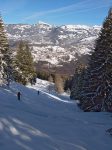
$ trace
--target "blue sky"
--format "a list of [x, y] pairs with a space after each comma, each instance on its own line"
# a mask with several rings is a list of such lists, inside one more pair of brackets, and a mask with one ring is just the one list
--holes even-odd
[[50, 24], [60, 25], [67, 24], [76, 24], [95, 25], [101, 25], [103, 21], [107, 15], [109, 9], [112, 5], [112, 0], [0, 0], [0, 10], [5, 23], [24, 23], [35, 24], [39, 22], [37, 21], [41, 21], [46, 22]]

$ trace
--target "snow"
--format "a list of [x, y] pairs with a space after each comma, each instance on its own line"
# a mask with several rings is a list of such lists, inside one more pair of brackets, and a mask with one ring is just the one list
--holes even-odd
[[[11, 42], [14, 41], [14, 42], [22, 39], [29, 42], [29, 44], [32, 50], [32, 54], [35, 62], [42, 61], [47, 61], [54, 65], [59, 66], [57, 65], [61, 64], [65, 62], [68, 63], [68, 61], [75, 61], [77, 58], [77, 53], [80, 57], [82, 54], [92, 54], [89, 52], [92, 52], [94, 48], [94, 44], [96, 39], [99, 34], [101, 27], [102, 26], [96, 26], [76, 25], [71, 25], [55, 26], [39, 21], [40, 22], [34, 25], [24, 24], [6, 25], [7, 34], [8, 40], [9, 38]], [[69, 60], [64, 58], [70, 54], [71, 55]], [[86, 51], [87, 49], [87, 53]]]
[[93, 28], [97, 29], [101, 29], [102, 27], [103, 26], [94, 25]]
[[76, 59], [73, 55], [69, 54], [69, 60], [67, 61], [72, 61], [74, 59], [75, 60]]
[[68, 31], [76, 31], [78, 29], [82, 29], [82, 28], [86, 30], [90, 29], [92, 27], [85, 25], [65, 25], [61, 26], [62, 29], [66, 29]]
[[[55, 92], [54, 88], [54, 84], [49, 82], [37, 79], [36, 85], [24, 87], [24, 86], [15, 82], [11, 83], [10, 87], [0, 87], [0, 146], [0, 150], [101, 150], [112, 150], [112, 138], [108, 135], [107, 130], [112, 127], [112, 118], [110, 117], [110, 113], [104, 112], [98, 113], [88, 112], [84, 113], [77, 107], [76, 103], [70, 100], [67, 94], [60, 95]], [[21, 101], [18, 101], [16, 95], [19, 90], [22, 94]], [[39, 90], [40, 91], [40, 95], [36, 92]], [[50, 86], [50, 93], [48, 90]]]
[[28, 24], [23, 25], [25, 24], [20, 24], [19, 26], [19, 24], [15, 26], [14, 29], [18, 29], [24, 31], [26, 29], [32, 28], [31, 27], [31, 25], [26, 25]]
[[83, 42], [88, 41], [89, 42], [93, 40], [94, 41], [99, 37], [97, 36], [93, 36], [95, 37], [90, 37], [80, 40]]
[[85, 47], [81, 49], [80, 53], [83, 54], [89, 54], [90, 50], [91, 51], [89, 48], [85, 48]]
[[19, 35], [13, 35], [12, 37], [12, 35], [8, 33], [6, 34], [8, 38], [17, 40], [17, 39], [22, 37]]
[[49, 59], [45, 59], [45, 61], [46, 61], [53, 65], [57, 65], [58, 64], [58, 60], [54, 57], [53, 57]]
[[93, 28], [99, 30], [101, 29], [101, 26], [96, 25], [92, 26], [82, 25], [64, 25], [60, 27], [63, 29], [69, 31], [77, 31], [78, 29], [89, 30]]
[[49, 24], [42, 21], [40, 21], [39, 20], [38, 25], [43, 25], [51, 27], [53, 26]]
[[33, 51], [32, 56], [33, 54], [34, 61], [43, 61], [43, 60], [48, 62], [54, 65], [58, 65], [60, 59], [61, 61], [63, 57], [66, 53], [66, 56], [69, 55], [69, 52], [65, 51], [65, 49], [61, 47], [57, 46], [51, 46], [53, 47], [49, 46], [45, 46], [47, 47], [41, 46], [41, 48], [36, 48], [38, 47], [33, 46]]

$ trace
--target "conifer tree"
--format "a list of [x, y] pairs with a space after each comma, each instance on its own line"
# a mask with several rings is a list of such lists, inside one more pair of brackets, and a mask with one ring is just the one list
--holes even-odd
[[91, 56], [90, 62], [89, 65], [88, 70], [85, 76], [83, 89], [81, 93], [81, 99], [82, 108], [87, 111], [92, 111], [90, 110], [97, 111], [112, 111], [112, 7], [109, 11], [108, 15], [104, 22], [98, 39], [97, 39], [95, 48], [93, 53]]
[[106, 102], [108, 107], [108, 111], [112, 112], [112, 86], [111, 88], [111, 92], [110, 90], [108, 98]]
[[73, 79], [72, 77], [68, 77], [64, 82], [64, 91], [67, 91], [65, 92], [70, 93], [71, 88]]
[[24, 84], [28, 83], [28, 82], [32, 80], [35, 75], [35, 69], [33, 61], [33, 57], [32, 57], [30, 49], [27, 43], [22, 41], [20, 41], [17, 52], [15, 62], [15, 69], [16, 67], [15, 77], [16, 81], [20, 82]]
[[82, 89], [83, 85], [84, 75], [86, 68], [86, 66], [82, 64], [79, 64], [75, 70], [75, 73], [72, 80], [71, 87], [71, 93], [70, 98], [76, 100], [80, 97], [80, 93]]
[[1, 15], [0, 18], [0, 82], [2, 85], [4, 81], [6, 82], [7, 80], [8, 84], [11, 77], [12, 72], [11, 68], [12, 70], [11, 65], [11, 51], [9, 47], [8, 41], [6, 35], [4, 27], [4, 25]]

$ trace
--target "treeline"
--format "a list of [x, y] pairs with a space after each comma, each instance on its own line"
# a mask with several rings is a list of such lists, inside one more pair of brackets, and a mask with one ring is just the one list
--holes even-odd
[[6, 84], [9, 85], [10, 81], [13, 80], [14, 80], [21, 83], [25, 85], [29, 82], [34, 82], [34, 78], [36, 77], [36, 72], [33, 60], [31, 53], [31, 51], [29, 47], [27, 42], [23, 41], [20, 41], [17, 46], [16, 51], [17, 52], [13, 52], [11, 48], [9, 46], [5, 31], [4, 24], [1, 16], [0, 19], [0, 85]]
[[71, 98], [74, 99], [79, 100], [80, 104], [80, 107], [85, 111], [111, 111], [112, 113], [112, 7], [109, 11], [108, 15], [105, 20], [102, 27], [99, 37], [96, 41], [95, 48], [91, 56], [88, 67], [84, 68], [85, 67], [80, 67], [77, 69], [75, 74], [72, 80], [71, 89]]

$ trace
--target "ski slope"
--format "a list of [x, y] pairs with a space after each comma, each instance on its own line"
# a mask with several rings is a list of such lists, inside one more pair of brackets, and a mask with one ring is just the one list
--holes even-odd
[[[112, 127], [112, 118], [110, 113], [87, 112], [85, 113], [81, 111], [73, 101], [70, 101], [68, 95], [58, 95], [54, 89], [54, 85], [48, 82], [37, 79], [37, 85], [24, 87], [24, 86], [16, 83], [12, 83], [9, 88], [7, 87], [0, 87], [0, 150], [112, 150], [112, 138], [106, 131], [107, 129]], [[22, 94], [21, 101], [18, 101], [16, 95], [19, 90]], [[41, 91], [39, 96], [37, 90]], [[48, 89], [50, 88], [50, 94]]]

